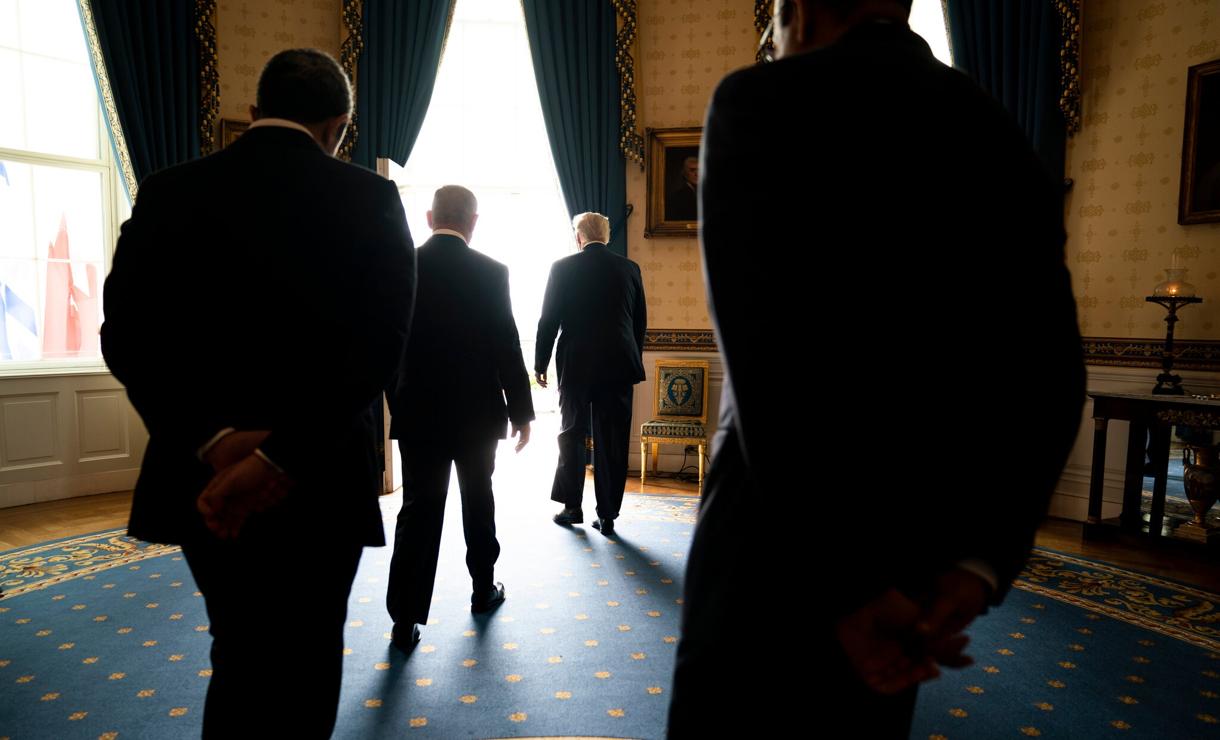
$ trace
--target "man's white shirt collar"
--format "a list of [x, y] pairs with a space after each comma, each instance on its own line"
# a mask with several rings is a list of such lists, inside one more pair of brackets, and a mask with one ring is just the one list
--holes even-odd
[[280, 127], [294, 129], [302, 132], [313, 138], [313, 135], [306, 127], [299, 123], [290, 120], [277, 118], [262, 118], [251, 123], [249, 127], [251, 129], [265, 127]]
[[440, 235], [448, 235], [457, 237], [463, 241], [463, 243], [469, 245], [464, 235], [454, 230], [443, 228], [438, 228], [433, 230], [432, 234], [433, 236]]

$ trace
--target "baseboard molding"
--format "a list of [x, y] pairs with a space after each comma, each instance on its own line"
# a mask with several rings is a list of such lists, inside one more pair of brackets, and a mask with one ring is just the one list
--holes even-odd
[[43, 502], [133, 489], [139, 473], [139, 467], [121, 470], [101, 472], [43, 480], [17, 482], [0, 485], [0, 508], [5, 508]]

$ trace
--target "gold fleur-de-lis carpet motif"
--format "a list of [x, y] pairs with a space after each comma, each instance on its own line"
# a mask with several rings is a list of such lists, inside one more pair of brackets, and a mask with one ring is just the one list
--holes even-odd
[[[336, 737], [663, 737], [681, 605], [681, 579], [697, 510], [694, 497], [628, 495], [617, 537], [607, 539], [585, 525], [564, 529], [549, 523], [550, 506], [498, 496], [502, 554], [496, 577], [507, 585], [508, 601], [491, 616], [471, 616], [457, 503], [452, 495], [430, 624], [410, 658], [391, 648], [383, 599], [390, 549], [367, 549], [350, 598], [342, 694]], [[1090, 561], [1038, 550], [1007, 600], [970, 630], [976, 665], [927, 684], [921, 691], [912, 738], [1068, 737], [1220, 738], [1220, 596]], [[209, 663], [206, 613], [178, 548], [148, 545], [115, 530], [0, 554], [0, 738], [154, 738], [198, 735]], [[398, 508], [396, 497], [384, 499], [388, 532]], [[283, 563], [251, 565], [268, 570], [293, 566], [290, 553]]]

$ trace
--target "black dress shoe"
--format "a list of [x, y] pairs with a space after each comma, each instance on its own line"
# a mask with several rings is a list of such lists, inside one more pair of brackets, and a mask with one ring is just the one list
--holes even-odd
[[567, 525], [583, 523], [583, 513], [581, 509], [575, 509], [565, 508], [553, 517], [554, 522], [561, 525]]
[[592, 527], [600, 531], [605, 536], [610, 536], [615, 533], [614, 520], [610, 519], [599, 518], [593, 522]]
[[406, 653], [412, 652], [421, 639], [421, 634], [418, 625], [413, 623], [395, 623], [391, 633], [391, 643], [400, 650]]
[[505, 589], [502, 583], [498, 582], [481, 594], [472, 594], [471, 601], [471, 609], [472, 613], [480, 614], [488, 612], [494, 609], [504, 602], [506, 598]]

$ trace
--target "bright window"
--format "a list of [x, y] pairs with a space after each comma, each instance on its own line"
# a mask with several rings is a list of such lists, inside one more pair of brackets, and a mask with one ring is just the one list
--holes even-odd
[[101, 290], [118, 224], [128, 209], [114, 162], [108, 131], [103, 118], [76, 0], [0, 0], [0, 239], [0, 373], [8, 375], [100, 366], [98, 331], [102, 317]]
[[390, 162], [390, 175], [399, 187], [411, 231], [418, 246], [431, 235], [425, 219], [435, 190], [445, 184], [460, 184], [472, 190], [478, 199], [480, 213], [471, 246], [509, 266], [513, 307], [527, 364], [532, 366], [536, 328], [551, 262], [577, 250], [558, 182], [538, 96], [521, 3], [517, 0], [458, 0], [428, 114], [405, 169]]
[[936, 58], [946, 65], [952, 66], [948, 36], [942, 0], [914, 0], [909, 19], [909, 24], [912, 30], [926, 40]]

